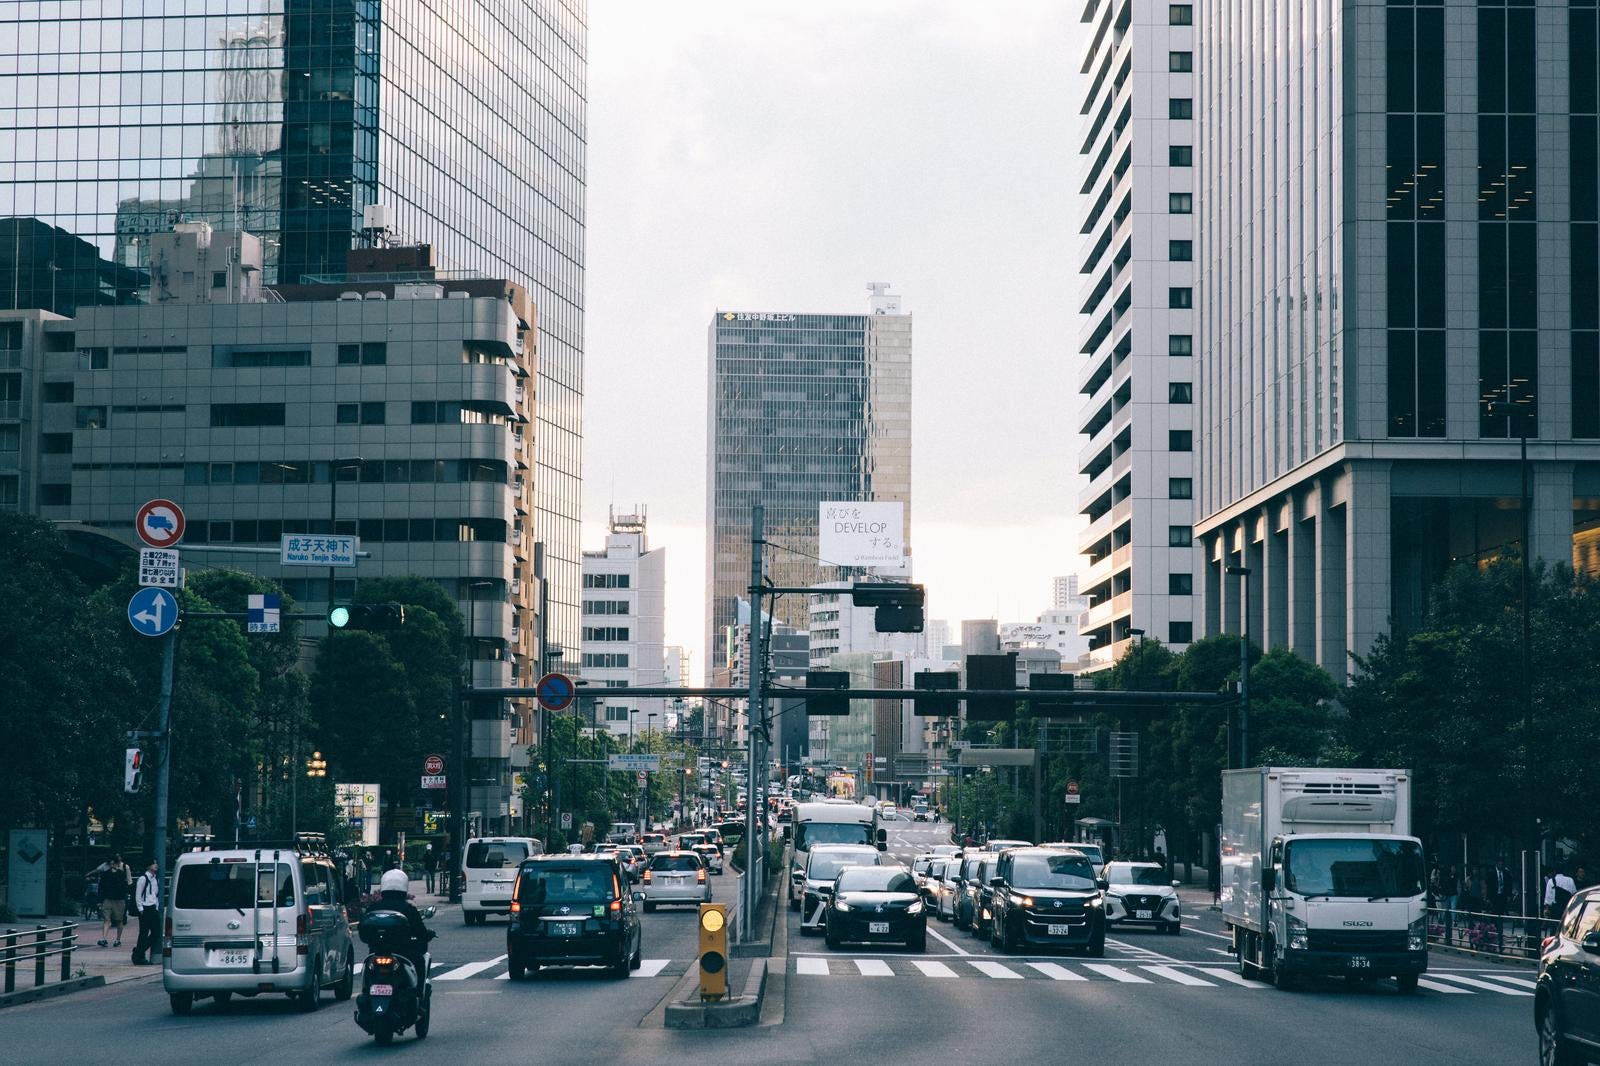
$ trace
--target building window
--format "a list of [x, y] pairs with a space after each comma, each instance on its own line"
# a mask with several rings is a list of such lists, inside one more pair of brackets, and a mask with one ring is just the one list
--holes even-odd
[[1193, 260], [1193, 240], [1169, 240], [1169, 261], [1186, 262]]
[[1571, 379], [1572, 437], [1588, 439], [1600, 438], [1600, 333], [1584, 331], [1572, 333], [1572, 368]]
[[18, 506], [20, 501], [20, 475], [5, 475], [0, 477], [0, 507], [14, 508]]
[[1193, 403], [1192, 384], [1188, 382], [1170, 382], [1169, 387], [1169, 403], [1178, 404], [1189, 404]]
[[1388, 437], [1444, 437], [1446, 426], [1445, 399], [1445, 333], [1441, 330], [1390, 330], [1388, 337]]
[[1169, 526], [1169, 547], [1187, 547], [1192, 545], [1192, 527], [1184, 525]]
[[10, 425], [0, 425], [0, 453], [12, 453], [20, 451], [21, 432], [20, 426]]
[[1190, 309], [1193, 305], [1192, 287], [1169, 287], [1169, 308], [1178, 309]]
[[1169, 213], [1178, 214], [1191, 214], [1193, 210], [1193, 193], [1175, 193], [1169, 193]]
[[355, 403], [336, 404], [336, 424], [359, 424], [360, 405]]
[[606, 717], [606, 721], [611, 722], [626, 722], [629, 720], [630, 708], [626, 706], [615, 706], [607, 703], [605, 707]]
[[1193, 356], [1193, 336], [1188, 334], [1169, 334], [1169, 356]]
[[582, 605], [582, 613], [593, 615], [629, 615], [631, 610], [629, 601], [623, 600], [583, 600]]
[[1193, 71], [1193, 51], [1169, 51], [1169, 72], [1189, 73]]
[[286, 422], [286, 405], [282, 403], [241, 403], [237, 404], [213, 404], [210, 408], [210, 424], [214, 427], [255, 427], [284, 426]]
[[1523, 435], [1538, 437], [1537, 389], [1537, 334], [1530, 330], [1481, 330], [1479, 334], [1480, 354], [1479, 358], [1480, 438], [1503, 438]]
[[604, 574], [584, 573], [583, 578], [583, 588], [631, 588], [631, 576], [627, 574]]
[[1191, 478], [1169, 478], [1169, 498], [1185, 500], [1192, 499], [1193, 486]]
[[1169, 145], [1169, 166], [1176, 167], [1193, 167], [1193, 150], [1191, 145]]
[[337, 345], [337, 363], [343, 365], [352, 365], [359, 364], [361, 356], [361, 345], [352, 343]]
[[70, 505], [72, 501], [71, 485], [67, 483], [41, 483], [39, 487], [39, 503], [44, 506], [63, 506]]
[[1188, 596], [1193, 594], [1193, 578], [1191, 573], [1169, 573], [1169, 587], [1168, 594], [1176, 596]]
[[94, 430], [107, 428], [108, 424], [107, 413], [107, 407], [100, 405], [93, 406], [78, 406], [75, 411], [77, 428]]
[[42, 397], [44, 403], [71, 403], [74, 399], [74, 383], [70, 381], [48, 381], [42, 384]]
[[417, 424], [442, 424], [459, 423], [463, 420], [460, 403], [452, 401], [413, 401], [411, 408], [412, 423]]
[[365, 425], [380, 425], [385, 423], [386, 403], [379, 401], [373, 402], [361, 402], [360, 407], [360, 422]]
[[73, 449], [72, 435], [68, 433], [45, 433], [40, 436], [41, 445], [40, 449], [42, 454], [71, 454]]
[[1169, 119], [1178, 120], [1193, 119], [1193, 98], [1169, 98]]
[[362, 365], [386, 365], [386, 342], [363, 342], [361, 346], [361, 353], [360, 360]]
[[586, 642], [626, 642], [631, 639], [629, 627], [618, 627], [614, 626], [592, 627], [584, 626], [582, 630], [582, 639]]
[[1193, 24], [1193, 4], [1169, 4], [1169, 25], [1188, 26]]
[[1193, 638], [1193, 624], [1189, 621], [1171, 621], [1169, 625], [1169, 631], [1168, 644], [1173, 645], [1192, 643]]
[[1169, 430], [1169, 451], [1184, 452], [1192, 451], [1192, 430]]
[[628, 653], [582, 653], [582, 664], [583, 668], [620, 669], [629, 667], [630, 657]]

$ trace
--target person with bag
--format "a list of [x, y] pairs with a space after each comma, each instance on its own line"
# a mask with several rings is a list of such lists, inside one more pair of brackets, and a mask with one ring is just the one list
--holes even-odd
[[1573, 878], [1566, 873], [1564, 867], [1558, 866], [1546, 880], [1543, 897], [1545, 917], [1554, 920], [1561, 919], [1568, 903], [1577, 891], [1577, 885]]
[[157, 943], [159, 923], [160, 883], [158, 865], [153, 859], [137, 881], [135, 888], [135, 902], [139, 924], [138, 940], [132, 952], [132, 962], [136, 965], [150, 965], [153, 961], [150, 956]]
[[115, 939], [109, 946], [121, 947], [122, 932], [126, 922], [126, 911], [131, 885], [130, 873], [119, 854], [115, 854], [100, 879], [100, 891], [102, 919], [102, 935], [97, 946], [106, 947], [113, 934]]

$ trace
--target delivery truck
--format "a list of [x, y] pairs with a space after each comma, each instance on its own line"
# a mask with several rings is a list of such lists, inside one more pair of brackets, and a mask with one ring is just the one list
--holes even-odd
[[1410, 835], [1411, 774], [1405, 770], [1260, 767], [1222, 773], [1221, 907], [1242, 976], [1259, 976], [1283, 989], [1305, 976], [1342, 975], [1354, 982], [1393, 978], [1401, 993], [1413, 993], [1427, 966], [1426, 875], [1421, 841]]

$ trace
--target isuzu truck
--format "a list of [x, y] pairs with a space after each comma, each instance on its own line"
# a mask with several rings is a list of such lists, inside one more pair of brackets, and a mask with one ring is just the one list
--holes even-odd
[[1221, 906], [1243, 977], [1258, 975], [1284, 989], [1302, 976], [1343, 975], [1354, 982], [1393, 977], [1401, 993], [1413, 993], [1427, 966], [1426, 875], [1421, 841], [1410, 835], [1411, 776], [1404, 770], [1259, 767], [1222, 773]]

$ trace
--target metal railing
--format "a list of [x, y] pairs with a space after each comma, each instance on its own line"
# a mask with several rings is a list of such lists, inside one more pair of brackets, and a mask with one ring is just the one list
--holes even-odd
[[32, 962], [34, 966], [34, 988], [46, 985], [46, 964], [49, 957], [60, 956], [60, 981], [68, 981], [71, 975], [71, 955], [76, 946], [78, 923], [68, 922], [53, 926], [38, 925], [31, 931], [7, 929], [0, 939], [0, 963], [4, 969], [3, 992], [9, 994], [16, 990], [16, 964]]
[[1481, 955], [1536, 961], [1540, 956], [1543, 938], [1557, 933], [1559, 920], [1512, 914], [1499, 914], [1438, 907], [1428, 908], [1428, 941], [1432, 944]]

